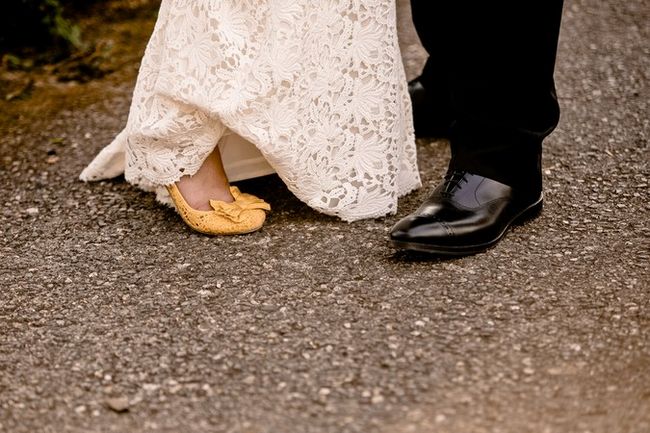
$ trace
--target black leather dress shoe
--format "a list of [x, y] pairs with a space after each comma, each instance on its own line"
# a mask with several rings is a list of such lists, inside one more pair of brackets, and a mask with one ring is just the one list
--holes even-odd
[[488, 178], [461, 171], [450, 171], [443, 183], [434, 190], [432, 194], [417, 211], [401, 220], [392, 228], [390, 236], [394, 246], [401, 249], [434, 253], [444, 255], [464, 255], [477, 253], [485, 250], [496, 244], [504, 235], [510, 226], [519, 219], [532, 216], [541, 210], [543, 201], [541, 193], [533, 197], [529, 194], [524, 196], [518, 194], [511, 187]]
[[408, 83], [408, 89], [412, 105], [415, 134], [417, 138], [445, 138], [449, 137], [451, 121], [449, 113], [450, 111], [449, 107], [429, 95], [420, 81], [416, 79]]
[[412, 104], [415, 106], [419, 106], [423, 104], [425, 99], [426, 91], [420, 81], [416, 79], [408, 83], [408, 89]]

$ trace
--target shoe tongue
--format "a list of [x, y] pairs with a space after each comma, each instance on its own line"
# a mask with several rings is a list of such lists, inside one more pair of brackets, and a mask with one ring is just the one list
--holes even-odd
[[466, 172], [462, 171], [454, 171], [447, 177], [444, 183], [442, 192], [448, 194], [453, 193], [458, 186], [460, 182], [465, 178]]

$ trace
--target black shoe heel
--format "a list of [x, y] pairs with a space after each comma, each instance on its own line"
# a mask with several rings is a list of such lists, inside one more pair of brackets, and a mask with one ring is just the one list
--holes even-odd
[[520, 215], [516, 217], [512, 224], [515, 225], [522, 225], [540, 216], [543, 210], [543, 199], [539, 199], [541, 200], [534, 204], [530, 207], [523, 211]]

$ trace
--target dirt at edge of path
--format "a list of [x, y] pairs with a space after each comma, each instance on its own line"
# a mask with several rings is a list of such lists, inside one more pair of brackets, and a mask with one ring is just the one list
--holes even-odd
[[34, 120], [52, 118], [57, 112], [68, 108], [72, 100], [77, 109], [105, 100], [107, 96], [121, 89], [132, 89], [143, 52], [154, 25], [160, 0], [106, 0], [90, 8], [76, 17], [88, 47], [85, 51], [78, 52], [56, 64], [49, 64], [20, 69], [12, 69], [6, 63], [0, 69], [0, 125], [5, 131], [31, 124]]

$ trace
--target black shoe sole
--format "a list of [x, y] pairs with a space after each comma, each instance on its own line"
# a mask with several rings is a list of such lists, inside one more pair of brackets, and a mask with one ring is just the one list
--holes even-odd
[[543, 206], [543, 200], [541, 197], [539, 200], [515, 215], [505, 227], [502, 233], [494, 239], [486, 243], [473, 245], [445, 246], [403, 241], [395, 240], [391, 240], [392, 245], [398, 249], [419, 252], [434, 254], [444, 256], [462, 256], [475, 254], [483, 252], [496, 245], [504, 236], [511, 226], [521, 224], [536, 217], [541, 213]]

